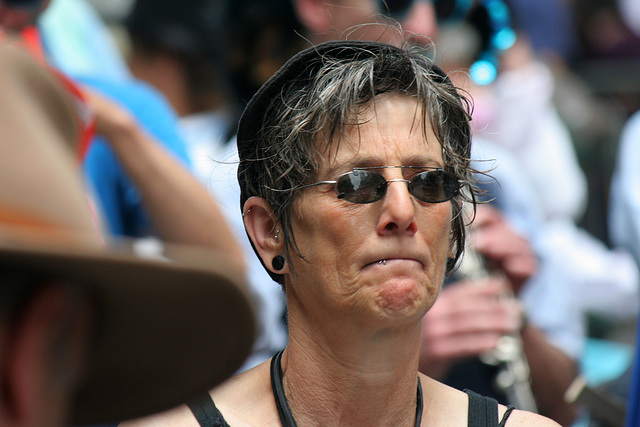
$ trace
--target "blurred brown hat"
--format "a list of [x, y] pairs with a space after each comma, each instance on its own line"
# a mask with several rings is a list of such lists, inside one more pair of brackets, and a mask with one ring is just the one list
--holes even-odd
[[74, 425], [109, 423], [162, 411], [185, 402], [225, 380], [239, 368], [251, 349], [254, 335], [254, 315], [241, 272], [228, 269], [233, 264], [226, 256], [186, 247], [168, 247], [171, 261], [141, 259], [125, 248], [129, 245], [106, 245], [102, 242], [74, 150], [80, 133], [74, 100], [59, 83], [57, 77], [35, 62], [26, 52], [14, 47], [0, 46], [0, 209], [0, 271], [15, 271], [63, 280], [86, 291], [98, 302], [97, 335], [92, 347], [85, 379], [76, 393], [70, 419]]

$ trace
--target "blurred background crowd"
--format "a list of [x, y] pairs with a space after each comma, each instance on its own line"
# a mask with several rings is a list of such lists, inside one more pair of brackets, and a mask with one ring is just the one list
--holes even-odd
[[[295, 52], [315, 42], [338, 37], [385, 39], [371, 23], [393, 19], [414, 35], [414, 43], [431, 47], [429, 52], [474, 99], [473, 127], [478, 142], [478, 169], [495, 169], [501, 190], [490, 190], [499, 209], [521, 235], [531, 242], [538, 259], [540, 273], [524, 275], [531, 283], [520, 294], [528, 319], [546, 333], [550, 342], [577, 361], [589, 387], [604, 392], [606, 403], [626, 402], [637, 328], [640, 240], [640, 178], [633, 176], [633, 150], [626, 145], [640, 145], [636, 112], [640, 110], [640, 2], [634, 0], [433, 0], [360, 2], [374, 6], [359, 15], [351, 1], [285, 0], [53, 0], [37, 22], [47, 60], [66, 75], [119, 102], [212, 193], [244, 248], [248, 274], [259, 303], [259, 337], [246, 368], [261, 362], [286, 345], [285, 310], [281, 292], [260, 267], [245, 236], [237, 198], [233, 136], [239, 115], [252, 94]], [[154, 212], [148, 215], [146, 188], [122, 159], [127, 156], [111, 142], [96, 140], [84, 161], [85, 172], [103, 206], [109, 231], [119, 236], [165, 238], [175, 219], [164, 228]], [[578, 410], [574, 425], [607, 426], [615, 421], [592, 407]]]
[[[553, 76], [557, 81], [554, 87], [553, 100], [561, 116], [571, 133], [571, 139], [589, 184], [587, 204], [579, 219], [580, 224], [599, 238], [608, 243], [609, 237], [606, 226], [609, 184], [621, 128], [628, 117], [640, 108], [640, 81], [637, 76], [640, 71], [640, 7], [631, 1], [617, 0], [547, 0], [543, 1], [507, 0], [513, 20], [521, 36], [528, 38], [533, 50], [552, 67]], [[114, 31], [118, 44], [126, 56], [130, 48], [130, 40], [126, 30], [125, 21], [132, 9], [134, 0], [115, 0], [108, 2], [97, 0], [87, 0]], [[245, 16], [246, 20], [285, 20], [276, 25], [288, 25], [293, 17], [287, 16], [286, 2], [273, 1], [251, 2], [237, 8], [249, 7], [255, 16]], [[208, 17], [200, 16], [209, 22], [196, 23], [189, 29], [191, 37], [206, 37], [219, 48], [215, 33], [224, 23]], [[253, 40], [256, 34], [239, 22], [227, 22], [227, 31], [235, 31], [235, 39]], [[285, 47], [280, 40], [271, 42], [272, 52], [263, 52], [263, 57]], [[196, 46], [175, 47], [176, 52], [184, 53]], [[262, 76], [255, 79], [262, 79], [270, 73], [265, 63]], [[189, 20], [189, 11], [184, 9], [181, 20]], [[154, 18], [145, 18], [150, 26], [161, 25], [152, 22]], [[455, 4], [455, 0], [446, 0], [442, 2]], [[179, 6], [188, 10], [188, 4]], [[471, 0], [458, 2], [471, 4]], [[287, 53], [280, 53], [282, 60]]]

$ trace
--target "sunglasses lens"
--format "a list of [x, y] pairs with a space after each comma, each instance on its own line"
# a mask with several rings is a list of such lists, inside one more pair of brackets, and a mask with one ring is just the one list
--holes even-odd
[[443, 171], [426, 171], [418, 174], [409, 182], [409, 191], [417, 198], [422, 201], [432, 203], [439, 203], [449, 200], [455, 196], [460, 188], [457, 180], [453, 175]]
[[363, 170], [355, 170], [340, 177], [336, 183], [336, 189], [339, 198], [350, 202], [359, 204], [370, 203], [380, 200], [384, 195], [386, 191], [386, 182], [383, 176], [375, 172]]

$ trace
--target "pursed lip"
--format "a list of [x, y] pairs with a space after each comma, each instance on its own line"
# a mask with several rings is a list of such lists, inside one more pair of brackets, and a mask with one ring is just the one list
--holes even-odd
[[392, 264], [396, 262], [403, 262], [410, 261], [419, 263], [421, 267], [424, 267], [424, 263], [419, 257], [415, 256], [407, 255], [390, 254], [386, 255], [382, 255], [374, 257], [369, 258], [370, 261], [366, 261], [362, 269], [378, 265], [384, 266]]

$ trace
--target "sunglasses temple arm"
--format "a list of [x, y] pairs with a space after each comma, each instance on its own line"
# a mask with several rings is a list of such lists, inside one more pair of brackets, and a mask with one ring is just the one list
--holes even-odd
[[268, 190], [276, 192], [286, 192], [304, 189], [307, 188], [320, 185], [329, 184], [334, 185], [338, 181], [322, 181], [310, 184], [292, 188], [286, 189], [278, 189], [267, 186], [265, 186]]

